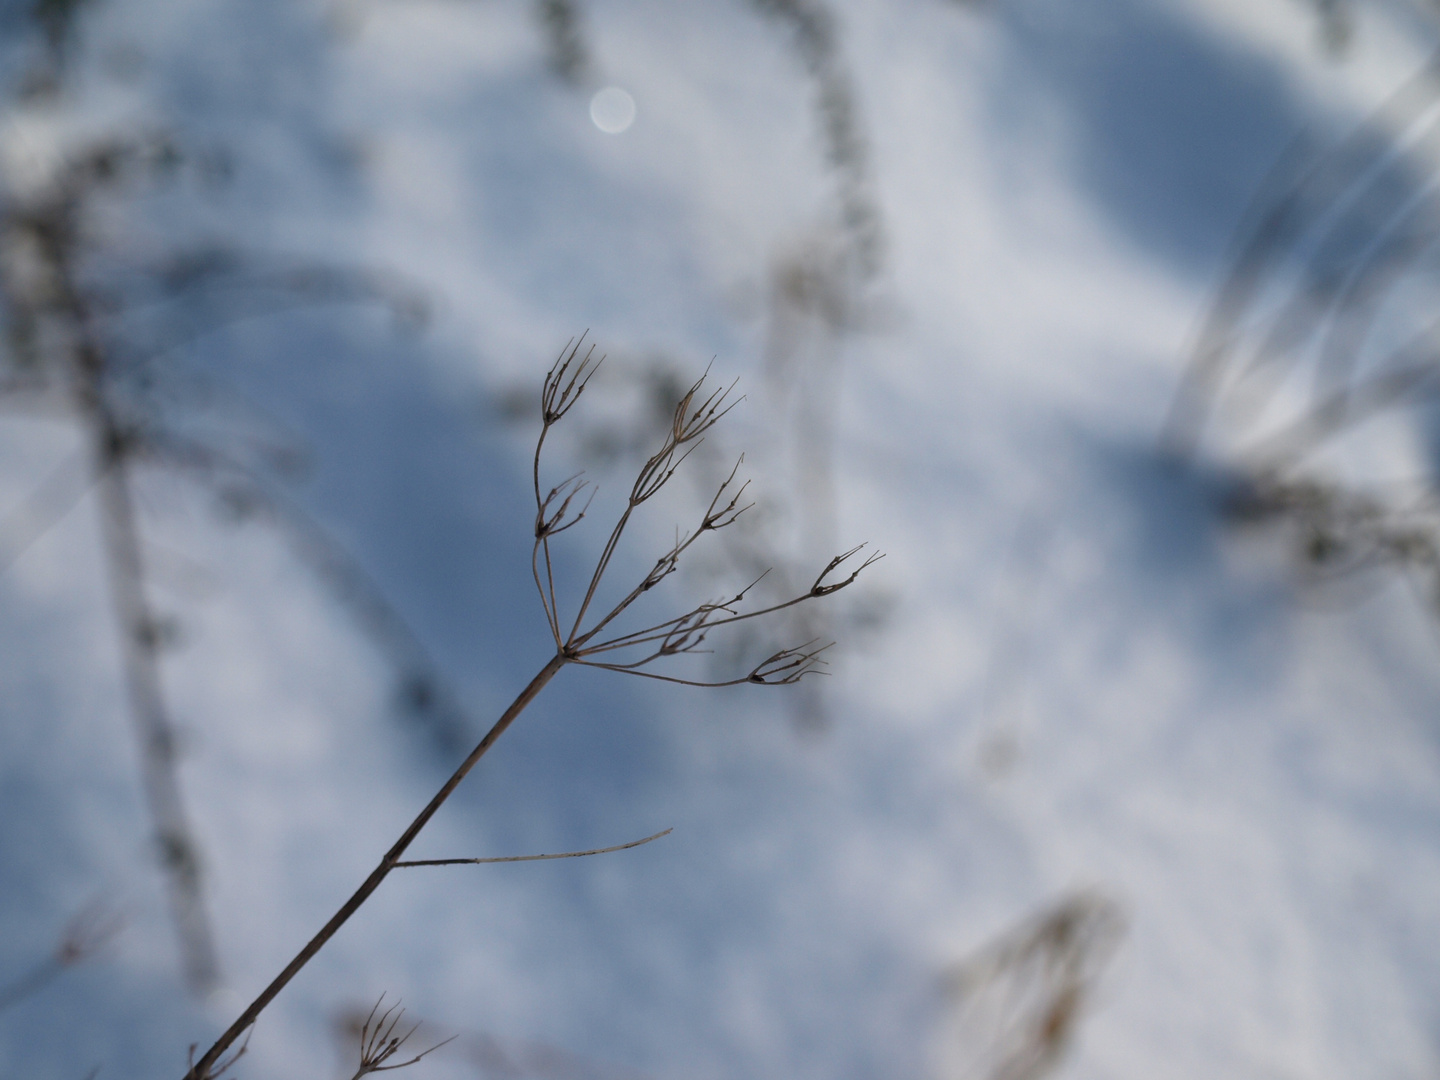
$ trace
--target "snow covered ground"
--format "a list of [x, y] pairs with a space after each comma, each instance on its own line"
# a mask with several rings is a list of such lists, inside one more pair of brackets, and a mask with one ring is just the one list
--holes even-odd
[[[1060, 1075], [1079, 1079], [1423, 1077], [1440, 1071], [1440, 653], [1432, 620], [1398, 580], [1335, 597], [1305, 589], [1274, 536], [1224, 524], [1225, 445], [1195, 469], [1165, 458], [1157, 442], [1194, 326], [1225, 268], [1229, 238], [1266, 171], [1301, 126], [1336, 139], [1426, 59], [1425, 22], [1400, 4], [1365, 7], [1343, 60], [1316, 49], [1314, 11], [1290, 0], [857, 0], [836, 4], [836, 64], [855, 93], [864, 176], [886, 238], [880, 272], [855, 287], [862, 316], [809, 348], [796, 387], [775, 376], [773, 283], [812, 245], [833, 242], [834, 188], [807, 70], [783, 19], [738, 0], [689, 4], [602, 0], [579, 7], [589, 65], [573, 85], [552, 73], [532, 6], [519, 0], [349, 0], [321, 3], [99, 0], [84, 12], [72, 90], [57, 101], [15, 105], [0, 135], [8, 159], [35, 164], [114, 124], [162, 126], [233, 161], [229, 183], [137, 197], [115, 250], [161, 252], [201, 238], [394, 273], [434, 301], [419, 333], [372, 305], [319, 304], [232, 324], [162, 357], [169, 379], [214, 380], [311, 449], [313, 468], [290, 491], [381, 584], [456, 687], [477, 738], [551, 652], [529, 572], [533, 420], [509, 417], [566, 341], [583, 330], [613, 359], [609, 406], [625, 427], [623, 375], [655, 362], [740, 383], [748, 398], [715, 434], [769, 500], [793, 512], [776, 543], [813, 560], [816, 537], [885, 551], [860, 585], [821, 692], [822, 724], [797, 722], [790, 689], [666, 687], [599, 671], [564, 670], [416, 842], [416, 858], [593, 848], [675, 828], [650, 846], [587, 860], [399, 872], [261, 1018], [237, 1076], [344, 1077], [355, 1047], [336, 1019], [387, 994], [428, 1023], [415, 1039], [466, 1032], [408, 1076], [712, 1078], [950, 1077], [986, 1031], [957, 1021], [946, 972], [1020, 921], [1080, 889], [1116, 905], [1127, 930], [1084, 1012]], [[190, 1043], [206, 1046], [352, 890], [458, 760], [455, 751], [398, 709], [386, 660], [279, 530], [221, 518], [204, 483], [157, 468], [141, 484], [153, 602], [182, 628], [164, 671], [182, 734], [182, 782], [201, 845], [225, 984], [202, 1003], [184, 994], [138, 781], [94, 509], [84, 500], [0, 574], [0, 985], [42, 962], [71, 913], [98, 899], [125, 919], [112, 944], [0, 1014], [0, 1078], [180, 1077]], [[18, 412], [0, 418], [0, 514], [78, 450], [68, 425]], [[580, 435], [551, 447], [553, 476], [589, 466], [603, 488], [592, 521], [563, 537], [562, 591], [589, 570], [632, 457], [601, 465]], [[833, 392], [834, 455], [820, 479], [806, 471], [806, 398]], [[620, 569], [643, 574], [686, 506], [646, 519]], [[634, 97], [634, 124], [612, 135], [591, 122], [591, 95], [613, 84]], [[677, 575], [674, 597], [719, 591], [710, 577]]]

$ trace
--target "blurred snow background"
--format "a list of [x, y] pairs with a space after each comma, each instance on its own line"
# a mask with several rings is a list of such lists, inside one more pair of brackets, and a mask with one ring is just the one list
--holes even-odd
[[[1192, 330], [1227, 265], [1229, 239], [1268, 169], [1301, 128], [1336, 141], [1425, 61], [1434, 32], [1424, 13], [1395, 2], [1353, 7], [1343, 54], [1327, 53], [1315, 8], [1290, 0], [924, 0], [832, 2], [832, 50], [807, 54], [781, 4], [578, 3], [576, 60], [525, 0], [94, 0], [78, 7], [59, 90], [25, 88], [42, 57], [22, 3], [1, 14], [9, 102], [0, 137], [12, 191], [43, 180], [81, 144], [109, 133], [165, 131], [215, 175], [130, 185], [110, 210], [97, 261], [123, 289], [144, 260], [203, 245], [381, 273], [429, 300], [423, 328], [375, 304], [318, 301], [212, 325], [184, 298], [158, 305], [198, 328], [152, 361], [167, 422], [245, 440], [261, 429], [305, 448], [309, 469], [281, 485], [381, 586], [454, 687], [471, 742], [549, 656], [529, 571], [529, 454], [542, 372], [582, 329], [612, 359], [589, 420], [552, 449], [555, 475], [587, 466], [608, 493], [623, 489], [650, 384], [737, 376], [748, 399], [719, 430], [713, 467], [743, 449], [770, 524], [755, 542], [792, 567], [865, 539], [888, 554], [830, 628], [840, 641], [819, 692], [669, 689], [596, 671], [564, 671], [425, 831], [416, 858], [598, 847], [675, 827], [658, 843], [599, 859], [398, 873], [262, 1017], [238, 1076], [350, 1076], [342, 1017], [385, 993], [428, 1022], [416, 1039], [466, 1032], [409, 1076], [973, 1077], [995, 1032], [956, 1002], [954, 965], [1078, 889], [1123, 913], [1125, 931], [1087, 996], [1058, 1074], [1075, 1078], [1435, 1076], [1440, 1066], [1440, 655], [1430, 615], [1398, 579], [1335, 596], [1306, 590], [1274, 538], [1224, 523], [1225, 457], [1187, 468], [1157, 450]], [[185, 994], [139, 786], [94, 506], [82, 498], [0, 575], [0, 985], [41, 965], [73, 913], [97, 901], [125, 918], [110, 946], [0, 1012], [0, 1078], [176, 1077], [346, 897], [459, 758], [446, 733], [403, 706], [389, 661], [280, 529], [222, 513], [204, 476], [138, 469], [152, 602], [180, 628], [163, 662], [224, 982], [203, 1002]], [[62, 414], [14, 407], [0, 419], [0, 512], [18, 506], [82, 445]], [[815, 101], [827, 78], [853, 93], [854, 155], [836, 164]], [[608, 134], [591, 119], [592, 95], [612, 85], [634, 98], [634, 123]], [[651, 517], [624, 558], [643, 573], [687, 506]], [[565, 580], [586, 574], [604, 525], [567, 533]], [[678, 596], [717, 593], [721, 560], [668, 587]], [[874, 213], [875, 259], [840, 218], [856, 204]]]

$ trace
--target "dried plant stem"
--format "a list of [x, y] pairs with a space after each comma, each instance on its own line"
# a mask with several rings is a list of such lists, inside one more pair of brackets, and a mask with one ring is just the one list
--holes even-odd
[[674, 828], [668, 828], [644, 838], [603, 848], [558, 853], [515, 856], [404, 861], [396, 863], [395, 867], [406, 867], [468, 865], [541, 861], [584, 857], [612, 853], [639, 847], [670, 834]]
[[[826, 646], [811, 642], [775, 652], [738, 679], [706, 683], [639, 670], [654, 662], [699, 651], [708, 633], [716, 628], [757, 618], [845, 589], [880, 555], [872, 554], [847, 576], [833, 581], [831, 577], [862, 549], [854, 548], [832, 558], [809, 588], [788, 600], [752, 611], [738, 610], [753, 584], [729, 599], [704, 603], [681, 615], [603, 640], [594, 640], [641, 597], [675, 571], [679, 558], [700, 535], [729, 526], [748, 507], [740, 505], [745, 486], [734, 489], [735, 472], [720, 487], [695, 531], [678, 538], [641, 580], [603, 616], [590, 610], [634, 511], [663, 487], [706, 432], [728, 411], [729, 388], [702, 394], [703, 377], [677, 403], [673, 422], [659, 450], [642, 466], [624, 508], [603, 549], [570, 631], [562, 635], [561, 613], [554, 585], [550, 541], [583, 519], [588, 503], [575, 502], [585, 485], [576, 475], [546, 492], [540, 480], [540, 459], [547, 432], [575, 406], [597, 364], [590, 351], [580, 357], [582, 342], [573, 341], [547, 374], [542, 391], [542, 428], [536, 444], [533, 475], [536, 508], [532, 571], [556, 651], [384, 856], [369, 877], [189, 1071], [185, 1080], [212, 1080], [228, 1049], [253, 1025], [258, 1016], [398, 866], [572, 857], [601, 851], [493, 860], [440, 860], [403, 864], [400, 859], [409, 845], [498, 738], [565, 665], [573, 663], [692, 685], [791, 685], [817, 669]], [[626, 651], [643, 653], [632, 661], [596, 662], [589, 657]], [[602, 851], [621, 850], [654, 840], [662, 834]]]
[[409, 845], [494, 743], [568, 661], [558, 653], [540, 670], [384, 856], [376, 868], [356, 891], [186, 1074], [186, 1080], [207, 1080], [210, 1070], [233, 1043], [252, 1025], [263, 1010], [363, 904], [397, 865]]

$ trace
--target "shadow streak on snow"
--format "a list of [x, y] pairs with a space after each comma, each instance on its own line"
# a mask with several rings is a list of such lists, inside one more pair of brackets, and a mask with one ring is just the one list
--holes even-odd
[[1232, 231], [1268, 170], [1298, 132], [1318, 120], [1294, 94], [1275, 63], [1184, 19], [1161, 4], [1106, 0], [1067, 5], [1031, 0], [1004, 12], [1009, 31], [1009, 61], [999, 73], [996, 127], [1012, 125], [1040, 106], [1062, 110], [1077, 180], [1124, 236], [1187, 275], [1208, 279], [1216, 270]]

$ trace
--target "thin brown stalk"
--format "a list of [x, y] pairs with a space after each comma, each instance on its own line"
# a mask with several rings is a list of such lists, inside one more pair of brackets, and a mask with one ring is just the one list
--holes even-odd
[[655, 495], [674, 474], [677, 468], [694, 449], [694, 444], [739, 402], [724, 403], [734, 386], [715, 390], [697, 406], [693, 401], [705, 381], [703, 375], [682, 398], [676, 407], [672, 424], [663, 446], [642, 465], [625, 508], [605, 545], [575, 619], [568, 644], [578, 644], [627, 608], [639, 596], [637, 591], [615, 608], [586, 635], [581, 636], [581, 626], [635, 509]]
[[[592, 362], [594, 345], [582, 357], [578, 356], [586, 335], [582, 335], [566, 346], [545, 378], [542, 390], [542, 425], [532, 463], [532, 474], [537, 512], [535, 527], [535, 547], [532, 553], [532, 569], [557, 649], [563, 646], [554, 582], [553, 565], [549, 544], [550, 537], [576, 523], [585, 514], [582, 509], [567, 525], [563, 520], [569, 512], [570, 498], [563, 498], [559, 507], [552, 511], [553, 504], [572, 483], [580, 483], [578, 474], [552, 489], [546, 498], [541, 495], [540, 462], [544, 444], [550, 429], [563, 418], [578, 401], [589, 381], [604, 359]], [[538, 557], [543, 554], [546, 580], [542, 584], [538, 568]]]
[[[221, 1056], [202, 1073], [206, 1080], [221, 1080], [238, 1062], [247, 1053], [250, 1036], [248, 1032], [242, 1042], [229, 1053]], [[191, 1044], [189, 1051], [192, 1073], [195, 1069], [194, 1054], [197, 1044]]]
[[409, 845], [493, 744], [566, 663], [564, 657], [557, 654], [538, 672], [385, 855], [359, 888], [246, 1009], [186, 1075], [187, 1080], [213, 1080], [209, 1071], [225, 1052], [253, 1023], [274, 998], [320, 950], [363, 904], [395, 867]]
[[396, 868], [403, 867], [470, 865], [541, 861], [585, 857], [628, 850], [647, 844], [670, 834], [674, 828], [667, 828], [661, 831], [641, 839], [602, 848], [551, 854], [539, 854], [516, 856], [402, 861], [395, 864]]

